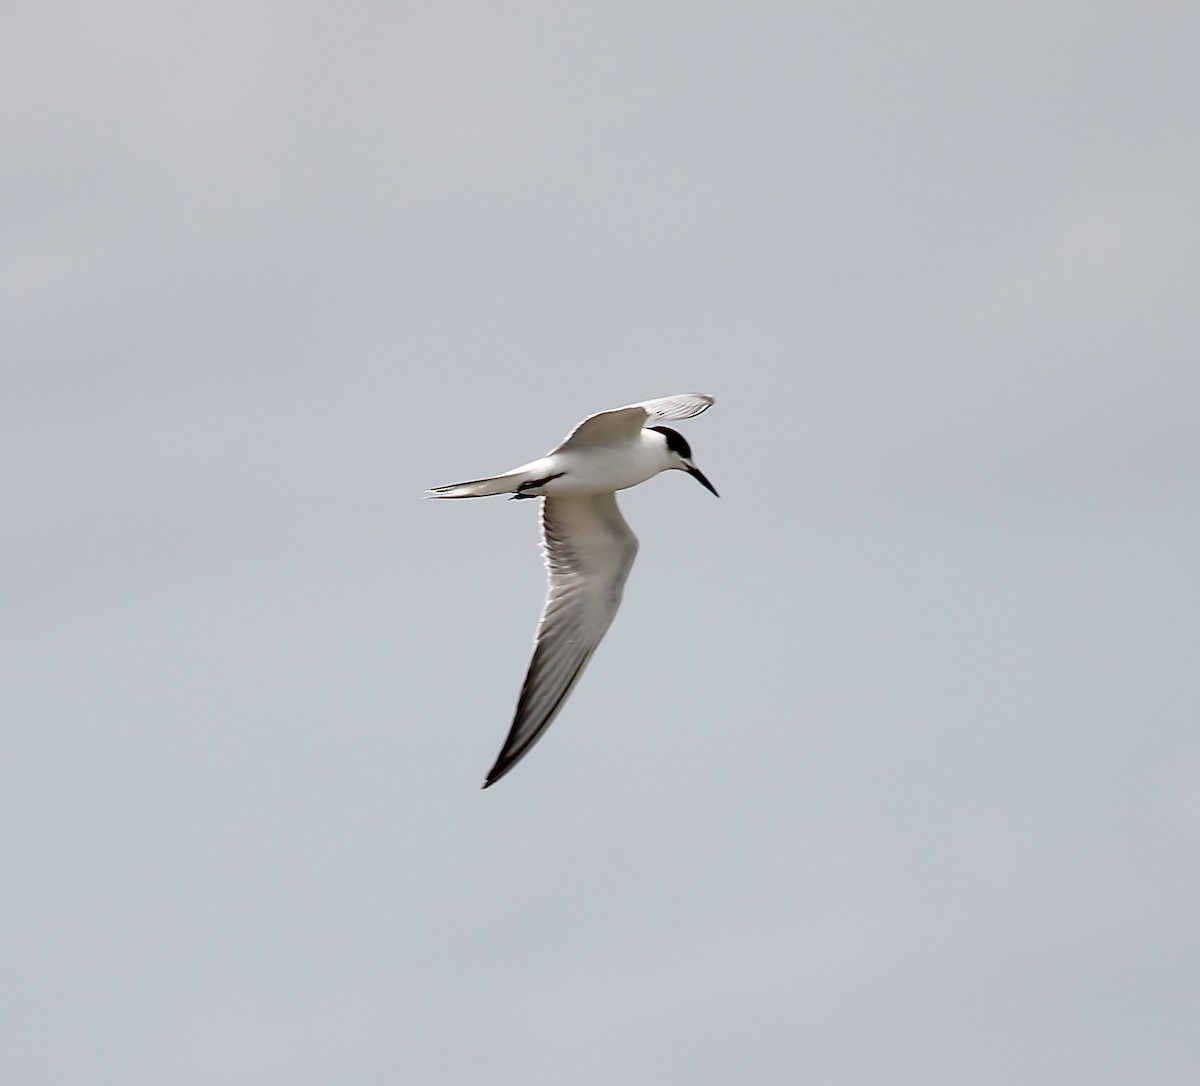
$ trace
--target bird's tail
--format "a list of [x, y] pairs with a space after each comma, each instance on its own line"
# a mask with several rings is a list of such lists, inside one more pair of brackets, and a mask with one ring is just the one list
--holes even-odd
[[434, 488], [426, 492], [425, 496], [433, 498], [466, 498], [507, 494], [516, 494], [521, 482], [528, 478], [528, 473], [522, 469], [491, 478], [460, 483]]

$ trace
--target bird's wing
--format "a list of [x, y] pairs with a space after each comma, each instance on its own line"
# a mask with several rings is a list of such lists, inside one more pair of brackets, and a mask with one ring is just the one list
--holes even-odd
[[696, 416], [709, 408], [714, 402], [713, 397], [703, 394], [681, 394], [643, 402], [639, 406], [645, 410], [650, 418], [669, 420], [680, 420]]
[[566, 449], [611, 444], [634, 438], [647, 422], [657, 419], [674, 420], [689, 418], [701, 413], [713, 404], [713, 398], [703, 394], [680, 394], [636, 404], [595, 414], [583, 420], [552, 453]]
[[485, 788], [502, 778], [532, 747], [556, 717], [617, 612], [625, 582], [637, 552], [638, 541], [619, 510], [614, 493], [543, 499], [542, 544], [549, 577], [548, 593], [539, 624], [535, 647], [508, 736], [484, 783]]

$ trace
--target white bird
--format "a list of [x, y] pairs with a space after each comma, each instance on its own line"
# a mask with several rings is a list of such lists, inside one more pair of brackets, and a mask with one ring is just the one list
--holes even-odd
[[548, 455], [495, 477], [435, 488], [426, 497], [463, 498], [508, 494], [517, 499], [542, 497], [542, 547], [550, 581], [531, 659], [508, 736], [482, 787], [496, 783], [519, 762], [556, 718], [618, 610], [624, 586], [639, 544], [617, 506], [615, 491], [633, 487], [666, 470], [685, 470], [716, 496], [717, 491], [693, 461], [690, 446], [680, 433], [666, 426], [645, 426], [650, 420], [680, 420], [698, 415], [713, 404], [713, 397], [701, 394], [680, 394], [603, 412], [587, 417]]

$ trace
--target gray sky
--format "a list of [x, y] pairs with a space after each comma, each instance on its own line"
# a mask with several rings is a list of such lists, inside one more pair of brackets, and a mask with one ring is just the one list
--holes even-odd
[[[0, 607], [0, 838], [4, 866], [0, 1079], [40, 1086], [376, 1086], [401, 1082], [527, 1084], [1190, 1084], [1200, 1079], [1200, 578], [1200, 304], [1200, 9], [1184, 3], [768, 4], [8, 4], [0, 37], [3, 172]], [[621, 499], [643, 543], [620, 616], [564, 713], [531, 755], [494, 790], [478, 790], [509, 723], [543, 592], [533, 503], [423, 503], [423, 488], [492, 473], [542, 454], [590, 411], [694, 389], [717, 397], [714, 410], [681, 426], [722, 499], [673, 474]]]

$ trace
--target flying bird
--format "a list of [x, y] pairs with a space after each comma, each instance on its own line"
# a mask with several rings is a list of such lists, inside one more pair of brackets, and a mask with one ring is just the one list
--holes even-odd
[[541, 539], [549, 584], [531, 659], [508, 736], [482, 787], [488, 788], [510, 771], [529, 751], [556, 718], [616, 614], [639, 543], [618, 508], [615, 493], [639, 484], [666, 470], [685, 471], [716, 496], [717, 491], [694, 462], [688, 441], [674, 429], [649, 422], [692, 418], [712, 406], [714, 398], [701, 394], [680, 394], [589, 415], [548, 455], [494, 477], [435, 488], [425, 494], [434, 498], [466, 498], [508, 494], [514, 499], [542, 498]]

